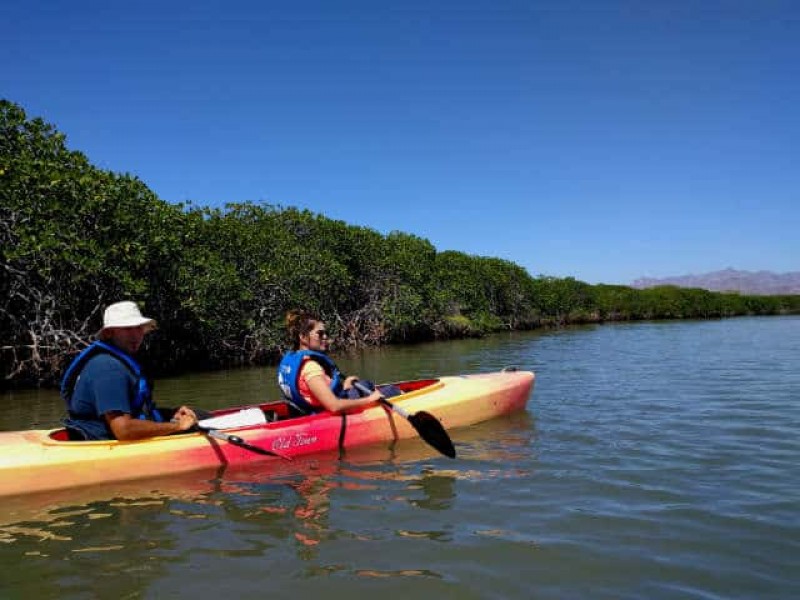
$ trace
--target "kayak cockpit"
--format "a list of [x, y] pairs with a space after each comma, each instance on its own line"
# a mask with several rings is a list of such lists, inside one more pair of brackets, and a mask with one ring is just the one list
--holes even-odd
[[[272, 423], [276, 421], [284, 421], [297, 418], [303, 418], [295, 413], [289, 404], [283, 401], [275, 401], [248, 407], [236, 407], [212, 411], [211, 415], [216, 418], [228, 415], [234, 415], [246, 409], [258, 409], [264, 413], [265, 423]], [[419, 380], [400, 382], [392, 385], [404, 394], [415, 392], [429, 388], [439, 383], [440, 379], [423, 379]], [[67, 428], [52, 430], [48, 435], [49, 440], [56, 442], [85, 442], [84, 438], [79, 438]]]
[[440, 379], [423, 379], [421, 380], [409, 381], [393, 384], [401, 390], [405, 394], [423, 389], [439, 383]]
[[63, 429], [58, 429], [51, 432], [48, 437], [52, 440], [61, 442], [74, 441], [70, 437], [69, 433], [66, 428], [61, 428]]

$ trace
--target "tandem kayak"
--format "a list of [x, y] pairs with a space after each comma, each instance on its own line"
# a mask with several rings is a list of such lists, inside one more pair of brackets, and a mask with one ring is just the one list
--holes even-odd
[[240, 465], [257, 461], [285, 461], [298, 457], [415, 437], [418, 433], [408, 420], [396, 414], [404, 412], [410, 415], [427, 412], [434, 415], [446, 430], [470, 425], [523, 409], [531, 395], [535, 377], [530, 371], [505, 370], [498, 372], [394, 383], [403, 393], [390, 399], [396, 410], [382, 406], [371, 406], [355, 412], [337, 415], [326, 413], [291, 418], [286, 403], [276, 402], [214, 411], [213, 416], [220, 422], [242, 411], [260, 410], [269, 418], [265, 423], [223, 430], [215, 438], [204, 432], [167, 436], [135, 441], [69, 441], [65, 429], [0, 432], [0, 496], [10, 496], [119, 481], [156, 477], [212, 467]]

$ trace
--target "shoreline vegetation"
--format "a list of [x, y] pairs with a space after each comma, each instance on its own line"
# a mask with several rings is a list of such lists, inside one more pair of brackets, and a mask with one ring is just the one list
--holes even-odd
[[286, 310], [300, 306], [320, 311], [336, 334], [336, 349], [479, 336], [492, 332], [610, 321], [703, 318], [800, 313], [800, 296], [751, 296], [669, 286], [639, 290], [619, 285], [592, 285], [570, 278], [534, 276], [508, 260], [438, 250], [427, 240], [398, 230], [386, 235], [304, 210], [248, 202], [213, 208], [163, 202], [137, 177], [96, 168], [82, 153], [67, 149], [65, 136], [40, 118], [28, 118], [22, 106], [0, 99], [0, 388], [55, 385], [71, 357], [90, 342], [107, 304], [133, 298], [160, 323], [145, 352], [145, 365], [153, 375], [251, 365], [276, 364], [284, 347], [283, 321]]

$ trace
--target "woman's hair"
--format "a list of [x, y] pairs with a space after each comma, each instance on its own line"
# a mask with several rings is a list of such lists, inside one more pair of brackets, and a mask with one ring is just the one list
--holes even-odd
[[323, 321], [319, 315], [311, 311], [300, 309], [294, 309], [287, 312], [285, 321], [288, 340], [296, 351], [300, 346], [300, 336], [309, 334], [314, 327], [315, 323]]

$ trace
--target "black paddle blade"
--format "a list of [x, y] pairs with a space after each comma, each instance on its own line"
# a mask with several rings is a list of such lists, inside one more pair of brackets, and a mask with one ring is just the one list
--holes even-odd
[[456, 458], [456, 450], [450, 437], [438, 419], [428, 412], [420, 411], [408, 417], [409, 421], [423, 439], [434, 448], [446, 456], [452, 458]]

